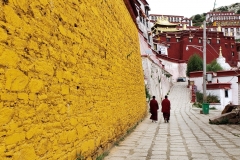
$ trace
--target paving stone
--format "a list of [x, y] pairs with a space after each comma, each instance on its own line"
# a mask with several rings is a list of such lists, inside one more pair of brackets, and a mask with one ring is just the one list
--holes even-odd
[[196, 157], [190, 159], [193, 160], [207, 160], [209, 158], [203, 157], [199, 157], [195, 158]]
[[195, 153], [190, 156], [193, 158], [199, 158], [204, 159], [208, 159], [208, 155], [206, 154], [199, 154]]
[[148, 152], [148, 149], [150, 148], [137, 148], [132, 151], [134, 152]]
[[218, 157], [213, 157], [210, 159], [215, 160], [233, 160], [231, 158], [227, 157], [220, 157], [216, 156]]
[[240, 148], [232, 148], [230, 149], [226, 149], [226, 151], [230, 154], [234, 156], [240, 156]]
[[127, 158], [125, 157], [121, 157], [111, 156], [113, 157], [109, 156], [107, 157], [105, 157], [104, 160], [114, 160], [112, 159], [117, 160], [125, 160]]
[[155, 149], [160, 150], [167, 150], [167, 146], [153, 146], [153, 151], [154, 149], [157, 150]]
[[217, 157], [217, 156], [222, 157], [227, 157], [227, 155], [225, 153], [221, 152], [214, 152], [210, 153], [212, 156]]
[[154, 155], [150, 157], [150, 160], [160, 160], [167, 159], [167, 155]]
[[[236, 145], [224, 145], [226, 144], [222, 145], [221, 143], [221, 147], [224, 148], [229, 149], [230, 148], [234, 148], [232, 149], [236, 148]], [[240, 149], [239, 148], [239, 150], [240, 150]]]
[[124, 160], [146, 160], [146, 157], [128, 157]]
[[184, 147], [175, 148], [171, 147], [170, 146], [170, 151], [186, 151]]
[[170, 160], [189, 160], [188, 156], [170, 156]]
[[170, 155], [173, 156], [187, 156], [187, 152], [174, 151], [170, 151]]

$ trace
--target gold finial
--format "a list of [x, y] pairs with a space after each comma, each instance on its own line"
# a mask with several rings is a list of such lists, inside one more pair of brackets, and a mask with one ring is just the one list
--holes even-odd
[[222, 57], [222, 49], [220, 45], [219, 52], [219, 57]]

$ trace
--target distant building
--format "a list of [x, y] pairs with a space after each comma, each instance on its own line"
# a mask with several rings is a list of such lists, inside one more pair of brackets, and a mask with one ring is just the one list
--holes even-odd
[[150, 14], [150, 21], [154, 24], [158, 19], [162, 17], [166, 17], [167, 19], [170, 23], [174, 23], [180, 26], [183, 26], [184, 23], [186, 26], [192, 26], [192, 20], [188, 18], [183, 17], [185, 16], [171, 15], [155, 14]]
[[178, 24], [169, 22], [167, 17], [159, 17], [151, 28], [151, 30], [153, 34], [153, 35], [157, 35], [158, 33], [167, 32], [177, 31], [177, 28], [176, 28]]
[[240, 16], [239, 14], [235, 14], [235, 12], [207, 12], [206, 15], [206, 21], [209, 22], [213, 22], [219, 20], [223, 21], [224, 20], [240, 20]]
[[240, 14], [236, 14], [233, 12], [208, 12], [206, 15], [206, 21], [210, 23], [212, 25], [208, 27], [211, 31], [217, 31], [218, 26], [220, 29], [224, 34], [224, 36], [234, 36], [236, 40], [237, 39], [240, 39]]
[[158, 43], [160, 42], [160, 40], [159, 33], [168, 32], [178, 31], [176, 27], [177, 27], [178, 24], [169, 22], [167, 17], [158, 17], [157, 21], [154, 24], [151, 29], [152, 35], [154, 37], [153, 42], [153, 47], [154, 51], [155, 51], [159, 54], [168, 56], [168, 48], [167, 44]]

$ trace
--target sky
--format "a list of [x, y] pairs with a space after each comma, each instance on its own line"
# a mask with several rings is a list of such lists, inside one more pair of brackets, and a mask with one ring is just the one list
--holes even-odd
[[[147, 0], [148, 3], [151, 10], [150, 9], [150, 14], [157, 14], [172, 15], [176, 15], [183, 16], [189, 18], [194, 15], [199, 14], [206, 13], [213, 9], [215, 0]], [[216, 0], [216, 3], [215, 8], [216, 8], [223, 6], [227, 6], [236, 3], [240, 3], [240, 1], [238, 0]]]

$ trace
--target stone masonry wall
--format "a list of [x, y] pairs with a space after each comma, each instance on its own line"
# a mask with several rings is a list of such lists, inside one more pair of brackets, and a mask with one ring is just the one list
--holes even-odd
[[138, 31], [123, 1], [119, 0], [106, 1], [102, 0], [72, 0], [68, 1], [50, 0], [0, 0], [0, 159], [26, 160], [43, 159], [75, 159], [77, 154], [81, 155], [90, 160], [122, 135], [144, 117], [146, 112], [146, 102], [138, 36]]

